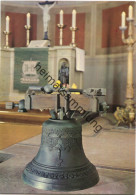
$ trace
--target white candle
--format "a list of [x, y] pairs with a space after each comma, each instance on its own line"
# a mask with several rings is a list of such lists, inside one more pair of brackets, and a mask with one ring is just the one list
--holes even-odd
[[130, 5], [128, 9], [128, 15], [129, 17], [127, 18], [132, 19], [133, 17], [133, 7]]
[[76, 10], [73, 10], [72, 13], [72, 27], [75, 28], [76, 26]]
[[124, 12], [122, 12], [121, 17], [122, 15], [121, 19], [122, 18], [121, 22], [121, 26], [124, 27], [125, 27], [126, 17], [126, 13]]
[[6, 16], [6, 32], [9, 32], [9, 24], [10, 20], [9, 16]]
[[27, 26], [30, 26], [30, 13], [27, 13]]
[[64, 14], [63, 10], [60, 10], [60, 24], [63, 25], [63, 12]]

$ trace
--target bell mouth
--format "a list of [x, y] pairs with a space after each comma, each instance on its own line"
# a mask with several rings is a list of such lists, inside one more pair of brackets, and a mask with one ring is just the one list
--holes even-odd
[[62, 168], [62, 170], [59, 170], [54, 167], [53, 169], [41, 169], [41, 166], [40, 169], [36, 166], [35, 166], [34, 162], [29, 164], [28, 164], [23, 173], [22, 178], [25, 184], [32, 186], [32, 187], [44, 190], [51, 191], [72, 191], [83, 190], [92, 187], [98, 183], [99, 181], [99, 176], [97, 171], [95, 167], [92, 163], [89, 162], [89, 165], [87, 162], [86, 166], [78, 168], [72, 170], [70, 169], [66, 171]]

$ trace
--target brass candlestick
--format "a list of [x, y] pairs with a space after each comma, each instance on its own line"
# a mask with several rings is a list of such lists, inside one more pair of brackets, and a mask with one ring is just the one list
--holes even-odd
[[57, 25], [60, 30], [59, 43], [61, 47], [63, 44], [63, 29], [67, 26], [63, 24], [57, 24]]
[[28, 46], [30, 42], [30, 33], [31, 25], [27, 26], [29, 25], [26, 25], [24, 26], [26, 30], [26, 38], [27, 36], [26, 42], [26, 46]]
[[126, 20], [128, 21], [128, 38], [125, 38], [125, 31], [127, 28], [127, 26], [120, 26], [119, 28], [122, 32], [122, 39], [123, 43], [128, 45], [128, 57], [127, 74], [127, 80], [126, 93], [125, 108], [120, 108], [122, 109], [117, 108], [117, 110], [114, 114], [114, 115], [118, 121], [118, 125], [121, 122], [128, 124], [131, 126], [135, 119], [134, 99], [134, 95], [133, 80], [133, 46], [136, 41], [133, 37], [133, 24], [134, 20], [131, 16], [131, 18], [128, 17]]
[[70, 29], [72, 32], [72, 41], [70, 45], [74, 47], [76, 47], [75, 38], [75, 32], [77, 29], [77, 27], [70, 27]]
[[4, 47], [6, 49], [10, 48], [9, 47], [9, 36], [10, 32], [4, 31], [3, 33], [5, 34], [6, 38], [6, 43]]

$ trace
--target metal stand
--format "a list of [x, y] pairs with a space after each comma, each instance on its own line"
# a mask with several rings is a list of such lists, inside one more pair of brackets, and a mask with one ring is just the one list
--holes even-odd
[[122, 27], [122, 26], [119, 27], [122, 32], [122, 39], [123, 43], [128, 45], [128, 57], [127, 74], [127, 81], [126, 92], [126, 96], [125, 105], [126, 105], [124, 109], [122, 107], [121, 109], [117, 108], [117, 110], [114, 114], [114, 115], [118, 121], [118, 125], [121, 122], [126, 124], [127, 123], [131, 127], [133, 122], [134, 122], [135, 117], [134, 102], [134, 96], [133, 79], [133, 46], [136, 41], [136, 40], [133, 39], [133, 25], [134, 19], [132, 18], [128, 18], [126, 19], [128, 22], [128, 37], [126, 40], [125, 35], [125, 31], [127, 28], [127, 26]]
[[10, 48], [9, 47], [9, 36], [10, 32], [4, 31], [3, 33], [5, 34], [6, 38], [6, 43], [4, 47], [6, 49]]
[[24, 26], [26, 30], [26, 35], [27, 39], [26, 42], [26, 46], [28, 46], [30, 42], [30, 32], [31, 26], [24, 25], [26, 26]]
[[77, 29], [77, 27], [70, 27], [70, 29], [72, 32], [72, 41], [70, 45], [71, 46], [76, 47], [75, 38], [75, 32]]
[[67, 26], [63, 24], [57, 24], [57, 25], [60, 30], [59, 43], [60, 46], [64, 45], [63, 44], [63, 29]]

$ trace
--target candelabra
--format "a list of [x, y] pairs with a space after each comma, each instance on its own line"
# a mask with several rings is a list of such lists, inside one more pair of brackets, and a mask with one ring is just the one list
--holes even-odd
[[[127, 18], [125, 18], [125, 12], [122, 12], [122, 26], [119, 27], [119, 28], [122, 32], [122, 40], [124, 44], [128, 45], [128, 53], [127, 70], [127, 80], [126, 93], [125, 108], [120, 108], [122, 109], [117, 108], [117, 110], [114, 115], [118, 121], [118, 125], [121, 122], [129, 124], [131, 126], [134, 121], [135, 117], [134, 100], [134, 96], [133, 79], [133, 46], [136, 41], [133, 37], [133, 25], [134, 19], [132, 16], [132, 6], [129, 6], [129, 17]], [[128, 28], [128, 38], [125, 38], [125, 30]], [[128, 22], [128, 27], [125, 24], [126, 19]]]
[[75, 38], [75, 32], [77, 29], [77, 27], [70, 27], [70, 29], [72, 32], [72, 41], [70, 45], [74, 47], [76, 47]]
[[63, 44], [63, 29], [67, 26], [63, 24], [57, 24], [58, 27], [60, 31], [59, 42], [60, 46], [64, 45]]
[[6, 43], [4, 47], [6, 49], [10, 48], [9, 47], [9, 36], [10, 32], [6, 31], [2, 32], [5, 34], [6, 38]]
[[28, 26], [28, 25], [23, 26], [25, 27], [26, 31], [26, 46], [28, 46], [30, 41], [30, 33], [31, 25]]

